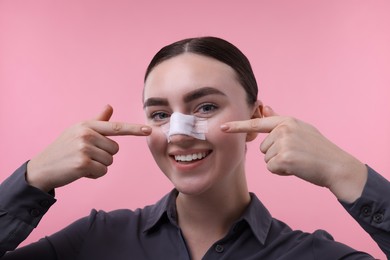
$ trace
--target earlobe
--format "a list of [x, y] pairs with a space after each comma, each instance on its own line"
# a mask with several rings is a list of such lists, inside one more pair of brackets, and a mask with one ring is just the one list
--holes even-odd
[[[263, 116], [263, 105], [261, 101], [259, 100], [258, 99], [253, 107], [251, 119], [262, 118]], [[246, 142], [250, 142], [257, 138], [258, 133], [256, 132], [250, 132], [252, 133], [247, 133], [246, 140]]]

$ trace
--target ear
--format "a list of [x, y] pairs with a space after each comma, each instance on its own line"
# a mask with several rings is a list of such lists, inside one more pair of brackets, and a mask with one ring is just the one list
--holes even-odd
[[[254, 106], [253, 106], [251, 119], [260, 118], [264, 117], [263, 116], [263, 105], [261, 101], [259, 100], [257, 100]], [[247, 142], [251, 142], [252, 141], [257, 137], [258, 133], [256, 132], [250, 132], [252, 133], [247, 133], [246, 140]]]

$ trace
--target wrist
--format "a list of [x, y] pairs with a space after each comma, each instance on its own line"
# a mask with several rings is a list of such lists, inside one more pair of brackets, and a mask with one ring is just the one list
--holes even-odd
[[30, 160], [27, 165], [27, 170], [25, 176], [26, 181], [29, 185], [37, 188], [45, 192], [48, 192], [54, 189], [53, 188], [45, 182], [45, 178], [43, 178], [44, 174], [39, 171], [39, 167], [37, 167], [34, 160]]
[[367, 179], [368, 171], [366, 165], [361, 162], [352, 156], [346, 163], [345, 161], [339, 165], [334, 168], [335, 172], [332, 183], [328, 187], [331, 192], [340, 200], [348, 203], [352, 203], [358, 199], [362, 195]]

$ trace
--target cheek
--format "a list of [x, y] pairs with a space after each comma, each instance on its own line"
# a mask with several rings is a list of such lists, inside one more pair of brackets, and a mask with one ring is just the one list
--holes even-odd
[[228, 147], [237, 149], [241, 146], [245, 147], [246, 134], [244, 133], [224, 133], [220, 128], [220, 126], [226, 122], [233, 121], [231, 118], [231, 120], [223, 119], [225, 118], [219, 119], [214, 118], [208, 120], [208, 130], [206, 134], [206, 140], [207, 140], [215, 145], [217, 145], [223, 149], [228, 148]]
[[161, 130], [160, 128], [154, 127], [152, 130], [152, 134], [146, 137], [146, 139], [149, 149], [151, 152], [153, 156], [155, 156], [163, 151], [165, 147], [167, 144], [167, 140], [165, 135]]
[[206, 139], [212, 143], [216, 145], [222, 150], [230, 151], [231, 156], [237, 156], [236, 152], [237, 153], [241, 154], [242, 151], [245, 151], [246, 139], [247, 133], [224, 133], [220, 128], [221, 125], [227, 122], [233, 121], [248, 120], [249, 116], [247, 111], [239, 107], [235, 108], [226, 110], [216, 116], [209, 119], [208, 122], [208, 132], [206, 135]]
[[160, 131], [153, 129], [152, 134], [148, 136], [147, 136], [146, 140], [150, 151], [153, 157], [155, 162], [162, 172], [165, 174], [168, 172], [166, 156], [167, 142], [165, 135]]

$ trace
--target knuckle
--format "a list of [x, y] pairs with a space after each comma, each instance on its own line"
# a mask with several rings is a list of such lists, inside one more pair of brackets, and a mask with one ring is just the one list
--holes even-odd
[[278, 157], [277, 160], [278, 158], [278, 163], [282, 166], [286, 166], [286, 165], [290, 164], [291, 160], [290, 156], [288, 152], [281, 152]]
[[75, 162], [74, 166], [76, 170], [80, 171], [82, 173], [89, 168], [90, 164], [91, 164], [91, 160], [88, 156], [82, 155], [78, 157], [78, 158]]
[[259, 149], [263, 154], [266, 154], [267, 152], [267, 147], [265, 143], [264, 142], [260, 144]]
[[88, 121], [84, 121], [80, 122], [75, 126], [83, 128], [87, 127], [88, 123]]
[[291, 152], [280, 152], [280, 153], [267, 162], [267, 169], [271, 172], [275, 174], [282, 175], [290, 175], [294, 159]]
[[93, 130], [87, 127], [81, 127], [83, 128], [79, 129], [78, 133], [78, 137], [80, 140], [87, 141], [87, 142], [93, 139], [95, 135], [95, 134]]
[[276, 164], [272, 163], [272, 161], [271, 161], [267, 163], [267, 170], [270, 171], [270, 172], [275, 174], [278, 173], [278, 169]]
[[287, 123], [291, 125], [297, 125], [299, 122], [296, 118], [292, 117], [288, 117], [286, 120]]
[[90, 121], [83, 121], [79, 123], [75, 126], [82, 130], [89, 129], [90, 129]]
[[79, 142], [78, 147], [78, 151], [79, 151], [81, 156], [83, 157], [89, 153], [90, 149], [90, 147], [88, 143], [84, 142]]
[[283, 172], [287, 174], [291, 173], [290, 172], [291, 166], [293, 165], [294, 161], [293, 154], [289, 152], [283, 152], [285, 153], [281, 153], [278, 159], [278, 164], [279, 164], [281, 169], [283, 169]]
[[122, 130], [123, 126], [123, 125], [117, 122], [111, 122], [110, 124], [113, 131], [116, 132], [120, 132]]
[[259, 128], [260, 124], [260, 122], [261, 122], [259, 118], [254, 119], [250, 120], [250, 129], [255, 130], [257, 130]]
[[299, 127], [300, 123], [301, 122], [297, 119], [292, 117], [290, 117], [286, 119], [286, 125], [290, 127], [288, 128], [291, 130], [293, 130]]
[[281, 124], [283, 125], [279, 125], [277, 129], [280, 134], [285, 135], [286, 135], [292, 132], [291, 128], [289, 124]]

